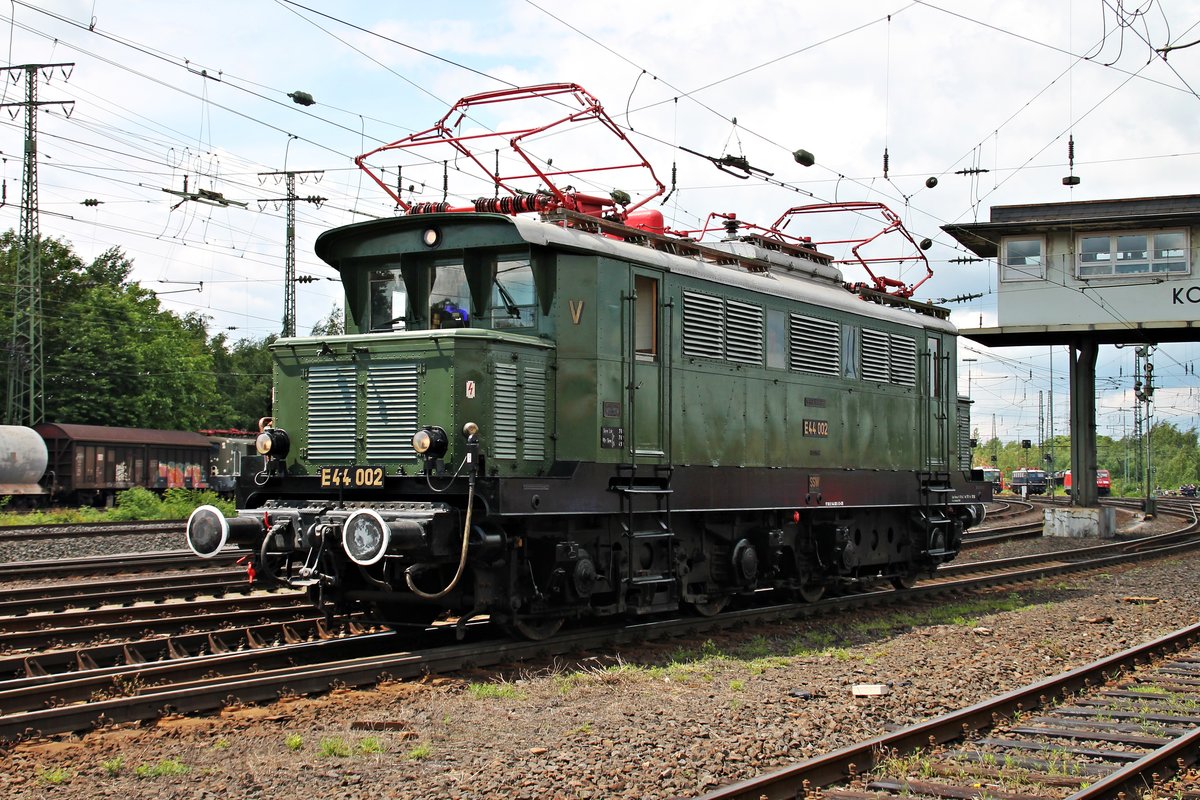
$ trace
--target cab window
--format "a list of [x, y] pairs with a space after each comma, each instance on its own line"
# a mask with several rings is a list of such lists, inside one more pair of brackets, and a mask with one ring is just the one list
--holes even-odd
[[372, 270], [370, 281], [370, 304], [371, 312], [370, 331], [399, 330], [406, 330], [408, 314], [408, 298], [400, 268]]
[[430, 295], [430, 309], [429, 320], [431, 329], [470, 327], [470, 290], [465, 269], [461, 263], [435, 263], [433, 269], [432, 283]]
[[535, 325], [536, 299], [533, 274], [529, 259], [524, 257], [497, 258], [495, 273], [491, 290], [490, 313], [490, 326], [495, 329], [527, 328]]

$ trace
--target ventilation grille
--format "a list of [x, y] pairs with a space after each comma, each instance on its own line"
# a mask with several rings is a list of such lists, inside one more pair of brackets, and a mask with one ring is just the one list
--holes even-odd
[[525, 460], [540, 461], [546, 458], [545, 438], [546, 426], [546, 381], [544, 368], [539, 365], [525, 367], [524, 376], [524, 431], [523, 440]]
[[793, 314], [790, 318], [790, 368], [795, 371], [832, 376], [841, 376], [841, 332], [839, 323]]
[[862, 377], [866, 380], [886, 383], [890, 380], [889, 357], [889, 337], [887, 333], [863, 328], [861, 341], [862, 345], [861, 357]]
[[726, 322], [726, 357], [730, 362], [749, 364], [763, 364], [764, 315], [761, 307], [733, 300], [727, 300], [725, 304]]
[[418, 388], [417, 369], [415, 365], [405, 365], [372, 366], [368, 379], [366, 399], [367, 409], [366, 431], [367, 443], [367, 457], [371, 460], [408, 460], [416, 457], [411, 448], [411, 438], [418, 426]]
[[916, 363], [916, 341], [910, 337], [891, 333], [890, 338], [891, 349], [890, 356], [890, 379], [893, 384], [912, 387], [916, 385], [917, 368]]
[[917, 345], [915, 339], [908, 336], [864, 329], [861, 334], [862, 379], [908, 387], [915, 387], [917, 376]]
[[518, 388], [518, 367], [514, 364], [496, 364], [495, 370], [494, 427], [492, 447], [492, 457], [499, 459], [517, 459], [517, 453], [519, 409]]
[[965, 471], [970, 471], [972, 464], [972, 456], [970, 442], [970, 403], [960, 401], [958, 405], [958, 417], [957, 421], [959, 468]]
[[355, 383], [356, 373], [354, 366], [338, 365], [310, 367], [308, 387], [309, 423], [308, 458], [319, 460], [336, 460], [353, 461], [355, 457], [356, 429]]
[[724, 334], [724, 304], [721, 298], [703, 294], [685, 291], [683, 295], [683, 317], [682, 348], [684, 356], [717, 359], [723, 358], [725, 349]]

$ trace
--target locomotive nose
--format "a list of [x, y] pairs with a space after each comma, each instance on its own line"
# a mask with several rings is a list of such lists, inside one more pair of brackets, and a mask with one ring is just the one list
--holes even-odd
[[202, 505], [193, 511], [187, 522], [186, 535], [188, 546], [198, 557], [209, 558], [215, 556], [228, 542], [230, 530], [229, 523], [220, 510], [210, 505]]

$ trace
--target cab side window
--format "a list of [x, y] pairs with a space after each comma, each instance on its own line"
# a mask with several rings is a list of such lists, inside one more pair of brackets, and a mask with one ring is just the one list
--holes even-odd
[[408, 298], [401, 271], [399, 268], [372, 270], [370, 281], [370, 331], [404, 330], [407, 328], [408, 310]]

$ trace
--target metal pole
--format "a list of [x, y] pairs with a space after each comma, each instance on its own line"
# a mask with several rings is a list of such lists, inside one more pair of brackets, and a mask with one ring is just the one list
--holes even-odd
[[75, 101], [37, 101], [38, 72], [48, 82], [57, 67], [66, 79], [74, 63], [51, 64], [32, 64], [0, 68], [4, 72], [24, 71], [26, 76], [26, 98], [24, 102], [0, 103], [0, 107], [24, 106], [26, 110], [20, 233], [17, 245], [12, 332], [8, 356], [8, 393], [4, 420], [10, 424], [32, 426], [44, 420], [44, 350], [41, 273], [37, 186], [37, 110], [42, 105], [60, 105], [67, 114]]
[[296, 200], [303, 200], [318, 206], [325, 201], [324, 197], [312, 196], [301, 198], [295, 194], [295, 186], [296, 176], [316, 175], [318, 182], [323, 170], [307, 170], [305, 171], [280, 171], [259, 173], [260, 178], [268, 176], [282, 177], [285, 182], [286, 197], [261, 200], [257, 202], [283, 202], [287, 205], [286, 216], [284, 300], [284, 311], [282, 323], [282, 337], [292, 337], [296, 335], [296, 286], [295, 263], [295, 231], [296, 225], [295, 206]]

